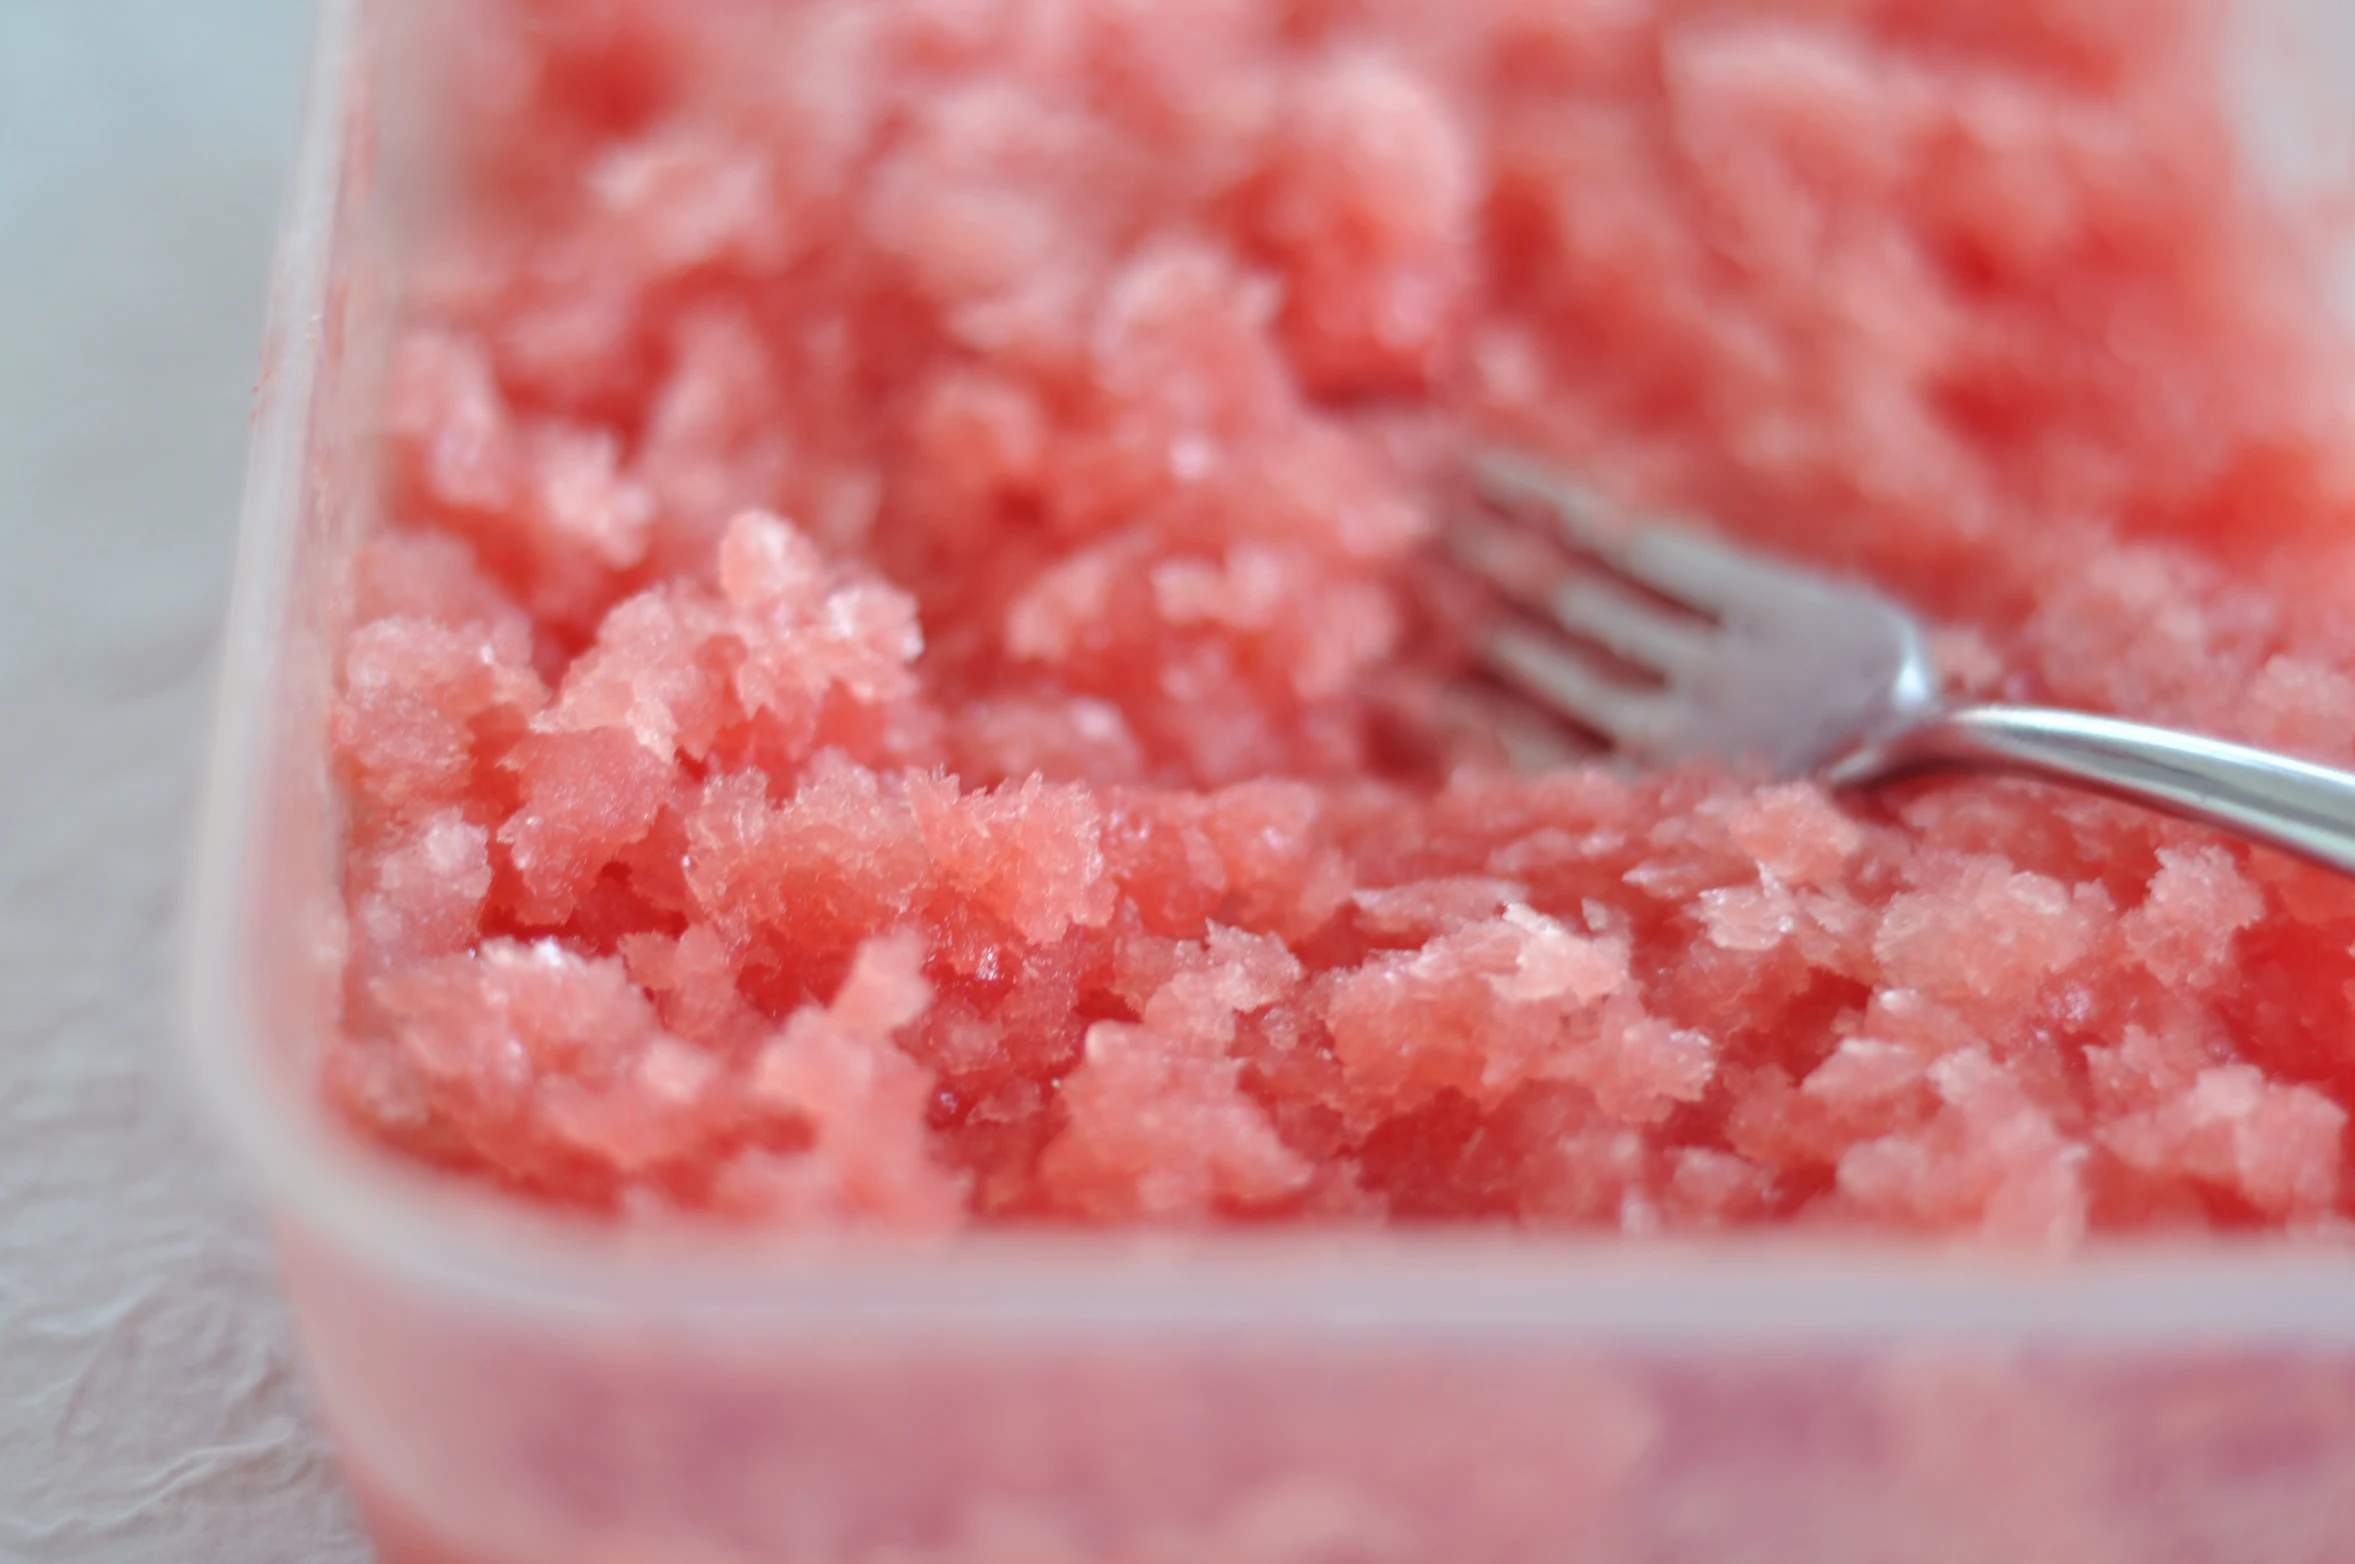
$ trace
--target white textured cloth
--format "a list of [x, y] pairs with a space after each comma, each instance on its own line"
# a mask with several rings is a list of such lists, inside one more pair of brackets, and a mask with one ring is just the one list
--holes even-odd
[[311, 19], [305, 0], [0, 0], [0, 1561], [10, 1564], [359, 1564], [367, 1557], [307, 1402], [258, 1214], [228, 1158], [191, 1110], [176, 1045], [171, 933], [211, 694], [214, 644], [227, 578], [272, 238], [295, 129]]

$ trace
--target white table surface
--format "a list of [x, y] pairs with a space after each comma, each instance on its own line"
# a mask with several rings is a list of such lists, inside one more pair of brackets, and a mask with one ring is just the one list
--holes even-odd
[[212, 681], [211, 657], [227, 578], [271, 242], [298, 109], [310, 21], [307, 0], [0, 0], [0, 1560], [8, 1564], [357, 1564], [367, 1559], [301, 1384], [262, 1229], [237, 1172], [189, 1109], [175, 1050], [171, 933]]

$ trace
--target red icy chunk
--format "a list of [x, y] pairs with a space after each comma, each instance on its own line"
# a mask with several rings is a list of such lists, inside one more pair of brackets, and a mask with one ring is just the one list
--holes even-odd
[[2318, 231], [2237, 180], [2208, 4], [1424, 1], [1278, 6], [824, 0], [768, 7], [484, 1], [445, 110], [458, 162], [447, 218], [421, 237], [387, 385], [385, 524], [356, 555], [332, 730], [347, 801], [351, 969], [327, 1084], [364, 1133], [531, 1196], [630, 1217], [687, 1210], [763, 1222], [1512, 1220], [1648, 1230], [1773, 1222], [1974, 1230], [2033, 1245], [2190, 1222], [2313, 1230], [2344, 1222], [2355, 1071], [2355, 892], [2320, 872], [2106, 802], [1991, 778], [1924, 781], [1859, 799], [1704, 767], [1622, 778], [1500, 714], [1464, 677], [1478, 597], [1435, 556], [1451, 453], [1499, 437], [1545, 447], [1633, 506], [1696, 512], [1765, 548], [1876, 580], [1923, 613], [1960, 696], [2064, 701], [2355, 759], [2355, 365], [2327, 307]]

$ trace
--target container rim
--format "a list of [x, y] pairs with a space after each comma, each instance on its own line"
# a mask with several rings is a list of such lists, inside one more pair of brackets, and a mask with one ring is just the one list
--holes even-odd
[[181, 931], [184, 1037], [200, 1095], [292, 1229], [455, 1301], [548, 1322], [670, 1322], [699, 1331], [807, 1326], [863, 1330], [1411, 1334], [1670, 1344], [1839, 1344], [1879, 1338], [2146, 1344], [2355, 1343], [2355, 1242], [2340, 1233], [2303, 1238], [2095, 1239], [2069, 1257], [1993, 1251], [1983, 1244], [1785, 1234], [1682, 1240], [1546, 1235], [1490, 1228], [1363, 1233], [986, 1231], [934, 1238], [851, 1232], [767, 1235], [621, 1228], [555, 1215], [415, 1169], [337, 1132], [286, 1073], [269, 1068], [249, 978], [255, 970], [252, 863], [265, 822], [262, 782], [276, 722], [274, 644], [285, 621], [351, 125], [362, 78], [365, 0], [321, 0], [295, 176], [278, 247], [192, 882]]

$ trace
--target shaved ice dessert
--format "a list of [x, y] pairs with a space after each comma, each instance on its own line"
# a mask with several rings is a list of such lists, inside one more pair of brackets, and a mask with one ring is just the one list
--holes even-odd
[[333, 736], [348, 810], [349, 982], [325, 1087], [351, 1127], [406, 1156], [575, 1211], [768, 1223], [1517, 1221], [1536, 1227], [1945, 1229], [2061, 1246], [2090, 1230], [2338, 1227], [2355, 1082], [2355, 885], [2144, 812], [2020, 782], [1944, 778], [1856, 797], [1704, 767], [1630, 778], [1587, 760], [1524, 775], [1464, 691], [1476, 597], [1433, 560], [1451, 456], [1491, 438], [1547, 450], [1631, 503], [1687, 508], [1792, 557], [1878, 580], [1933, 621], [1957, 695], [2054, 701], [2355, 761], [2355, 375], [2325, 302], [2317, 237], [2260, 197], [2237, 162], [2216, 77], [2220, 21], [2194, 0], [1454, 0], [819, 0], [798, 4], [495, 0], [446, 41], [454, 187], [417, 242], [385, 394], [385, 519], [355, 561]]

